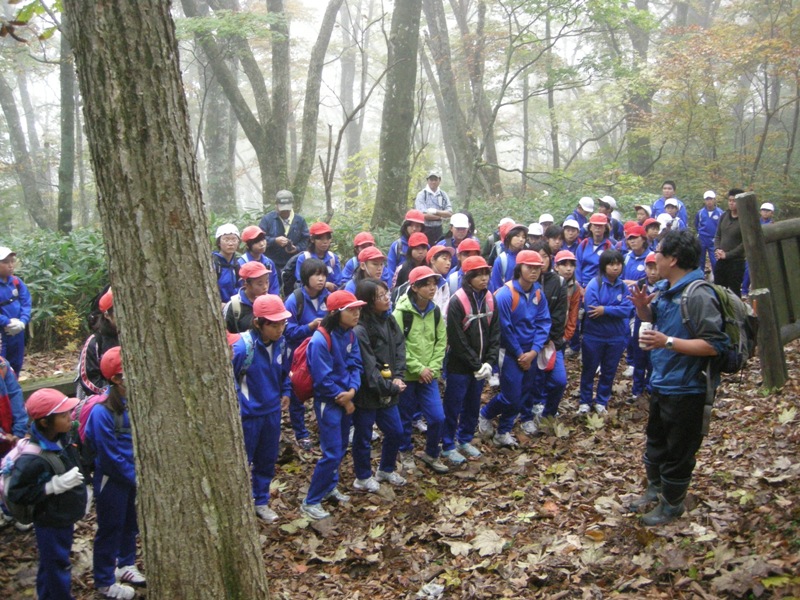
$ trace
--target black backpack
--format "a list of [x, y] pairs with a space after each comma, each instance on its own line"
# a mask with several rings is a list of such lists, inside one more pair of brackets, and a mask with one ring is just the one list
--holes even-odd
[[298, 286], [298, 281], [295, 276], [297, 261], [301, 253], [297, 253], [289, 259], [289, 260], [283, 268], [281, 272], [281, 285], [284, 298], [287, 298]]

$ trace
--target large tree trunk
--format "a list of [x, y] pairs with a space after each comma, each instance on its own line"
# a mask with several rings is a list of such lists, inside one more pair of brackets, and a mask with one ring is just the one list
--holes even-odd
[[238, 124], [223, 90], [211, 73], [206, 73], [206, 101], [205, 106], [206, 116], [203, 133], [206, 162], [206, 190], [208, 206], [212, 213], [219, 215], [237, 213], [235, 177], [235, 143]]
[[[283, 0], [267, 0], [268, 11], [283, 18], [270, 25], [270, 29], [273, 34], [271, 42], [272, 52], [272, 115], [266, 123], [267, 134], [271, 141], [273, 157], [268, 163], [272, 187], [264, 190], [264, 209], [272, 209], [274, 193], [289, 186], [289, 176], [287, 172], [287, 141], [291, 91], [290, 64], [289, 25]], [[296, 208], [302, 203], [302, 196], [298, 194], [295, 198]]]
[[0, 74], [0, 102], [7, 124], [12, 152], [15, 160], [15, 169], [22, 188], [26, 210], [38, 227], [45, 229], [51, 229], [51, 221], [47, 214], [44, 203], [38, 187], [37, 180], [28, 148], [19, 113], [12, 89], [4, 77]]
[[180, 73], [174, 27], [166, 0], [118, 0], [112, 4], [65, 0], [65, 9], [71, 21], [88, 138], [99, 191], [99, 207], [109, 259], [130, 400], [139, 486], [139, 511], [150, 597], [191, 599], [228, 598], [256, 600], [269, 596], [258, 538], [241, 428], [212, 269], [206, 222], [192, 147], [186, 103]]
[[72, 52], [68, 39], [68, 19], [62, 15], [61, 30], [61, 54], [60, 73], [61, 107], [60, 119], [61, 131], [61, 144], [60, 161], [58, 175], [58, 208], [57, 225], [58, 231], [68, 235], [72, 229], [73, 197], [75, 162], [75, 73]]
[[374, 229], [392, 222], [400, 223], [408, 205], [409, 184], [410, 180], [409, 166], [412, 130], [414, 118], [414, 95], [416, 84], [417, 56], [422, 0], [406, 0], [395, 5], [389, 38], [388, 59], [389, 70], [382, 114], [379, 156], [379, 173], [375, 204], [371, 224]]

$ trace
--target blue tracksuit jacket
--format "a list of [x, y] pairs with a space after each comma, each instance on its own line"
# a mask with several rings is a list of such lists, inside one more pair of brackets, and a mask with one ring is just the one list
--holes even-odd
[[[338, 255], [330, 251], [327, 251], [325, 257], [321, 259], [325, 264], [328, 272], [327, 281], [339, 287], [342, 281], [342, 269]], [[303, 262], [308, 258], [319, 258], [319, 255], [308, 256], [309, 252], [304, 252], [297, 258], [295, 273], [295, 277], [298, 282], [302, 281], [300, 274]]]
[[595, 277], [598, 273], [600, 256], [604, 250], [613, 249], [613, 243], [610, 239], [606, 238], [599, 245], [595, 245], [590, 237], [582, 240], [575, 255], [577, 260], [575, 276], [581, 286], [585, 288], [591, 279]]
[[314, 397], [315, 401], [332, 401], [340, 392], [346, 392], [351, 388], [357, 391], [361, 383], [362, 361], [357, 337], [352, 330], [344, 330], [338, 327], [329, 332], [331, 339], [331, 350], [329, 350], [327, 341], [321, 332], [315, 330], [307, 349], [307, 359], [313, 383]]
[[[292, 315], [288, 320], [287, 326], [284, 334], [292, 350], [298, 346], [306, 338], [311, 336], [313, 332], [307, 324], [318, 318], [323, 318], [327, 313], [326, 300], [329, 293], [325, 288], [316, 299], [312, 300], [304, 286], [300, 288], [304, 300], [303, 305], [303, 314], [297, 315], [297, 302], [294, 294], [289, 295], [285, 301], [285, 307]], [[315, 301], [317, 305], [315, 308]]]
[[[280, 281], [280, 275], [274, 262], [265, 255], [262, 255], [257, 262], [261, 262], [270, 272], [268, 276], [268, 294], [280, 295], [281, 288]], [[245, 264], [247, 262], [254, 261], [249, 252], [241, 256], [238, 260], [240, 266]], [[238, 285], [240, 288], [245, 283], [239, 278]]]
[[[498, 255], [493, 264], [488, 289], [493, 293], [502, 287], [505, 283], [513, 278], [516, 262], [517, 253], [510, 250], [506, 250]], [[503, 267], [505, 262], [505, 270]]]
[[628, 280], [638, 281], [646, 276], [645, 269], [645, 260], [649, 252], [645, 247], [643, 251], [638, 257], [631, 250], [626, 254], [624, 260], [624, 267], [622, 272], [621, 279]]
[[[233, 345], [233, 366], [237, 396], [242, 417], [257, 417], [280, 411], [280, 397], [291, 395], [291, 386], [289, 375], [291, 364], [290, 352], [287, 341], [283, 336], [267, 346], [256, 331], [250, 330], [242, 334], [242, 338]], [[242, 377], [247, 354], [247, 341], [244, 336], [250, 337], [253, 341], [253, 356], [252, 363]]]
[[724, 211], [720, 207], [716, 207], [713, 211], [709, 212], [704, 206], [695, 216], [695, 228], [702, 243], [706, 246], [713, 247], [718, 223]]
[[545, 296], [540, 284], [537, 281], [526, 295], [518, 281], [514, 280], [512, 284], [520, 297], [516, 307], [512, 312], [512, 307], [514, 295], [509, 287], [504, 284], [495, 295], [496, 310], [499, 315], [500, 322], [501, 346], [506, 352], [506, 359], [516, 360], [523, 353], [534, 350], [538, 353], [548, 341], [551, 324], [550, 313]]
[[123, 427], [129, 431], [116, 434], [115, 429], [114, 416], [111, 411], [98, 404], [91, 411], [86, 428], [86, 438], [96, 451], [95, 470], [95, 481], [102, 481], [103, 477], [107, 477], [115, 482], [129, 486], [136, 486], [133, 445], [130, 430], [129, 412], [126, 408], [123, 414]]
[[629, 292], [621, 276], [612, 285], [605, 276], [601, 278], [595, 277], [590, 280], [585, 290], [584, 305], [587, 311], [593, 306], [602, 306], [606, 309], [603, 315], [593, 319], [586, 316], [582, 324], [582, 331], [585, 338], [597, 338], [607, 342], [614, 340], [625, 341], [629, 334], [629, 320], [633, 315], [633, 305], [628, 298]]

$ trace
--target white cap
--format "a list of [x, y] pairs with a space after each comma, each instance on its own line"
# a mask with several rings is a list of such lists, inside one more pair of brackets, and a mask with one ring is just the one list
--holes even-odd
[[580, 199], [578, 203], [584, 211], [589, 212], [594, 212], [594, 201], [591, 197], [585, 196]]
[[437, 179], [441, 179], [441, 176], [439, 171], [435, 169], [433, 169], [429, 171], [427, 176], [426, 179], [436, 178]]
[[532, 236], [543, 236], [543, 226], [539, 223], [531, 223], [528, 228], [527, 235]]
[[760, 210], [764, 210], [773, 211], [775, 210], [774, 206], [772, 203], [766, 202], [768, 203], [763, 203], [760, 208]]
[[569, 218], [571, 219], [567, 219], [563, 222], [562, 227], [571, 227], [575, 229], [580, 230], [580, 226], [578, 222], [574, 219]]
[[600, 198], [600, 202], [604, 203], [609, 205], [611, 209], [615, 209], [617, 208], [617, 204], [616, 200], [612, 197], [608, 195], [607, 195]]
[[550, 223], [554, 223], [554, 218], [551, 214], [547, 213], [543, 213], [539, 218], [537, 223], [542, 224], [546, 222]]
[[215, 234], [215, 238], [218, 239], [224, 235], [230, 234], [234, 234], [238, 237], [241, 235], [236, 225], [230, 223], [226, 223], [218, 227]]
[[657, 220], [660, 225], [660, 231], [662, 231], [668, 227], [674, 221], [673, 217], [666, 213], [662, 213], [658, 215]]
[[513, 219], [509, 217], [505, 217], [500, 220], [498, 227], [499, 228], [508, 223], [514, 223], [514, 219]]
[[667, 206], [671, 206], [678, 207], [678, 205], [679, 207], [678, 200], [674, 198], [670, 198], [665, 201], [665, 207]]
[[15, 255], [17, 254], [10, 249], [11, 248], [5, 247], [0, 247], [0, 261], [4, 260], [10, 256], [11, 255]]
[[635, 204], [634, 209], [642, 208], [647, 214], [649, 217], [652, 213], [652, 210], [650, 205], [640, 204]]
[[450, 226], [458, 228], [469, 228], [469, 220], [466, 214], [460, 213], [456, 213], [451, 216], [450, 221]]
[[713, 190], [709, 190], [705, 192], [703, 196], [704, 199], [710, 198], [714, 199], [716, 198], [716, 194]]

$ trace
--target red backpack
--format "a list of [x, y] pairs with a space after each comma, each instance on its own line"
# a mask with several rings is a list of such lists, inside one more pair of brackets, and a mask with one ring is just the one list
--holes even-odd
[[[293, 354], [290, 373], [290, 378], [294, 394], [299, 401], [304, 402], [313, 396], [313, 381], [307, 363], [307, 348], [312, 336], [309, 336], [295, 349]], [[317, 329], [326, 339], [329, 351], [332, 350], [332, 343], [330, 335], [324, 327], [320, 326]]]

